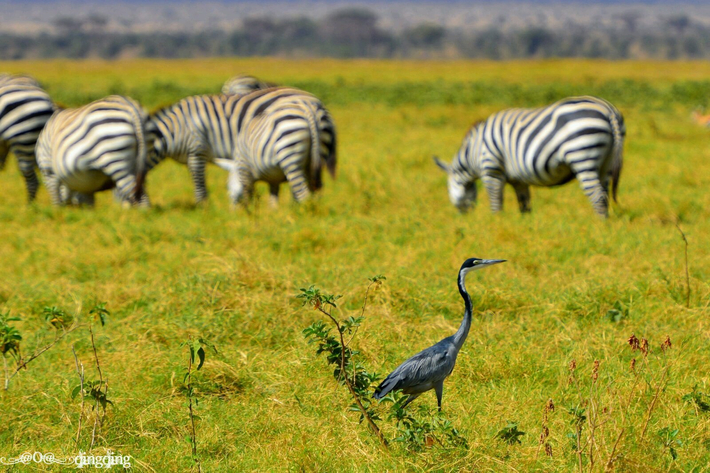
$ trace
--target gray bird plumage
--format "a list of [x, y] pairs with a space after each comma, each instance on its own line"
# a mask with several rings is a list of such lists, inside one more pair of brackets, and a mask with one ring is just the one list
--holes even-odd
[[376, 389], [373, 395], [374, 399], [380, 399], [393, 390], [400, 390], [409, 396], [402, 407], [408, 404], [424, 392], [435, 389], [439, 409], [440, 411], [443, 392], [443, 382], [452, 372], [455, 365], [457, 356], [467, 337], [471, 325], [472, 311], [472, 303], [465, 286], [465, 277], [468, 272], [476, 270], [492, 265], [504, 262], [506, 260], [488, 260], [477, 258], [469, 258], [461, 266], [457, 280], [459, 291], [464, 300], [465, 306], [464, 318], [457, 332], [411, 357], [395, 369]]

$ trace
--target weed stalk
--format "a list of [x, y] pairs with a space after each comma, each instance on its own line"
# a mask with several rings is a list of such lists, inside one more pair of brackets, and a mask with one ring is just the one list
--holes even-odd
[[690, 308], [690, 290], [691, 292], [690, 285], [689, 271], [688, 256], [688, 242], [687, 238], [685, 234], [677, 222], [676, 227], [680, 233], [684, 243], [685, 266], [686, 286], [686, 308]]
[[81, 400], [80, 413], [79, 415], [77, 432], [75, 442], [78, 448], [82, 427], [82, 422], [84, 414], [84, 398], [83, 394], [84, 390], [84, 382], [85, 380], [83, 363], [80, 362], [77, 355], [73, 345], [72, 346], [72, 352], [74, 356], [77, 374], [80, 380], [80, 392], [82, 393]]

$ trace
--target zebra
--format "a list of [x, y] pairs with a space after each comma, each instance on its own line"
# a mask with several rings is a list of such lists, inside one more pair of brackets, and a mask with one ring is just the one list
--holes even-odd
[[0, 74], [0, 170], [4, 168], [8, 154], [11, 150], [17, 159], [19, 169], [25, 181], [29, 203], [35, 199], [39, 184], [35, 169], [36, 164], [35, 149], [38, 135], [56, 109], [54, 104], [47, 92], [43, 90], [36, 80], [28, 76]]
[[259, 90], [276, 87], [276, 84], [265, 82], [251, 75], [237, 75], [227, 80], [222, 87], [222, 94], [229, 95], [244, 95]]
[[615, 203], [623, 159], [622, 155], [625, 130], [623, 116], [613, 105], [603, 99], [587, 96], [565, 98], [544, 108], [530, 109], [509, 109], [494, 114], [484, 121], [474, 124], [465, 136], [463, 143], [450, 165], [434, 158], [437, 165], [447, 173], [450, 201], [463, 212], [476, 202], [476, 180], [480, 178], [489, 196], [492, 212], [502, 210], [504, 184], [508, 181], [514, 188], [521, 213], [530, 211], [530, 186], [556, 186], [564, 184], [576, 177], [597, 214], [603, 218], [608, 217], [608, 183], [612, 179], [612, 193]]
[[229, 127], [229, 114], [234, 107], [237, 96], [230, 97], [225, 95], [201, 95], [187, 97], [171, 105], [152, 113], [149, 118], [149, 135], [153, 138], [154, 151], [149, 158], [147, 166], [149, 170], [168, 157], [182, 164], [186, 164], [193, 182], [196, 203], [200, 204], [206, 200], [208, 196], [205, 180], [205, 167], [207, 162], [212, 162], [216, 159], [231, 159], [233, 148], [233, 137]]
[[39, 136], [37, 146], [37, 161], [53, 204], [62, 205], [72, 202], [93, 205], [95, 192], [115, 188], [121, 199], [126, 203], [150, 205], [143, 189], [148, 157], [152, 146], [146, 139], [147, 112], [134, 100], [124, 96], [112, 95], [75, 109], [60, 110], [54, 113]]
[[[304, 200], [310, 189], [304, 184], [312, 182], [313, 191], [321, 187], [320, 172], [324, 161], [333, 176], [335, 171], [335, 128], [329, 115], [318, 99], [300, 90], [287, 88], [274, 88], [243, 95], [205, 95], [188, 97], [150, 115], [150, 133], [155, 137], [153, 154], [148, 163], [149, 170], [167, 157], [187, 165], [194, 185], [196, 202], [201, 204], [207, 197], [204, 172], [208, 161], [230, 171], [229, 189], [233, 202], [241, 201], [243, 195], [250, 195], [254, 181], [261, 179], [268, 180], [271, 185], [271, 201], [274, 206], [278, 198], [278, 183], [289, 180], [297, 200]], [[265, 149], [273, 150], [273, 142], [264, 142], [261, 150], [247, 150], [248, 144], [269, 135], [264, 126], [279, 127], [281, 136], [280, 146], [290, 145], [300, 152], [308, 130], [308, 139], [316, 159], [310, 160], [310, 153], [304, 157], [312, 166], [311, 178], [304, 178], [301, 163], [295, 163], [296, 156], [281, 151], [280, 156], [287, 168], [279, 172], [271, 167], [255, 166], [240, 159], [235, 161], [236, 156], [260, 156]], [[290, 112], [276, 117], [274, 113], [287, 108]], [[266, 116], [273, 119], [267, 126]], [[242, 192], [236, 189], [242, 183]], [[243, 163], [240, 167], [235, 166], [236, 162]]]
[[253, 194], [255, 181], [266, 181], [269, 185], [271, 206], [277, 206], [280, 183], [288, 182], [295, 201], [302, 202], [314, 192], [322, 188], [322, 169], [324, 165], [333, 179], [336, 174], [336, 129], [330, 113], [316, 97], [297, 89], [289, 88], [273, 88], [257, 91], [242, 97], [236, 103], [235, 111], [231, 114], [230, 126], [236, 140], [232, 160], [216, 159], [216, 164], [229, 171], [228, 190], [233, 204], [248, 202]]

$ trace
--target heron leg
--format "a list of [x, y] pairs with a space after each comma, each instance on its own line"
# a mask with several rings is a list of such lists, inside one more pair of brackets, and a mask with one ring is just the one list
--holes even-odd
[[443, 394], [443, 380], [439, 382], [434, 386], [434, 388], [436, 393], [438, 406], [438, 410], [441, 411], [442, 398]]
[[405, 402], [401, 407], [402, 407], [402, 409], [407, 406], [407, 405], [421, 395], [419, 394], [410, 394], [406, 401]]

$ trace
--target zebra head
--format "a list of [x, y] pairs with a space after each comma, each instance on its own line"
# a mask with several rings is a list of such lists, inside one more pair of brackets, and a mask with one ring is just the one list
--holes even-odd
[[469, 176], [452, 169], [452, 166], [442, 161], [437, 157], [434, 157], [434, 161], [441, 169], [447, 173], [448, 179], [448, 190], [451, 203], [458, 208], [460, 212], [464, 213], [477, 203], [477, 189], [475, 180]]
[[260, 80], [255, 77], [248, 75], [238, 75], [226, 81], [222, 88], [222, 94], [229, 95], [245, 95], [255, 91], [274, 87], [274, 84], [267, 83]]
[[233, 204], [237, 204], [241, 202], [245, 199], [245, 190], [239, 175], [239, 168], [237, 162], [233, 160], [217, 158], [213, 160], [215, 164], [229, 172], [227, 186], [230, 199]]

